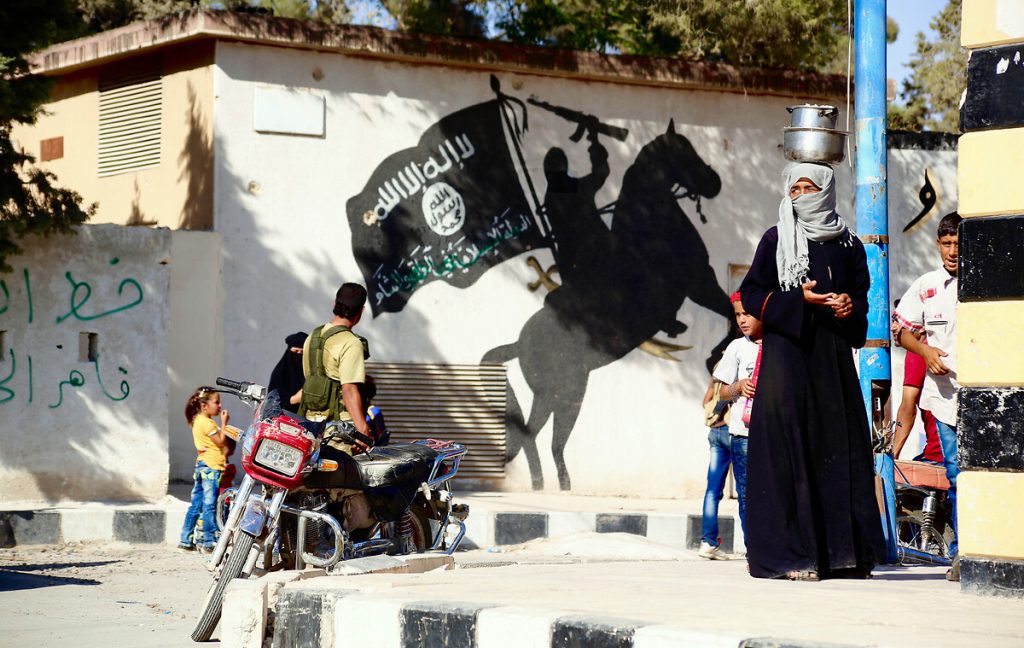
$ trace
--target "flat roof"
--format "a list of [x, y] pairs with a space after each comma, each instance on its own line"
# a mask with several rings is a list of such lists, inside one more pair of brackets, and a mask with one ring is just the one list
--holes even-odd
[[519, 45], [490, 40], [446, 37], [399, 32], [368, 26], [330, 25], [313, 21], [289, 19], [258, 13], [198, 9], [133, 24], [72, 41], [56, 44], [29, 57], [33, 72], [49, 76], [59, 76], [72, 71], [148, 53], [169, 45], [212, 39], [309, 50], [408, 63], [538, 75], [618, 83], [790, 97], [801, 99], [834, 99], [846, 96], [847, 81], [845, 76], [776, 69], [738, 67], [724, 64], [686, 61], [680, 59], [606, 54]]

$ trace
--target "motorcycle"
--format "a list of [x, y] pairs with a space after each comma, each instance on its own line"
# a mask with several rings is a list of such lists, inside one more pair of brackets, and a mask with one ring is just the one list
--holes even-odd
[[898, 564], [907, 565], [919, 564], [950, 565], [949, 547], [954, 537], [951, 506], [948, 495], [948, 483], [943, 466], [920, 460], [895, 460], [893, 456], [894, 422], [890, 422], [887, 426], [876, 428], [873, 433], [876, 472], [880, 477], [884, 471], [888, 475], [883, 481], [887, 501], [886, 508], [889, 513], [886, 519], [893, 524], [892, 533], [895, 546], [891, 555]]
[[949, 546], [953, 540], [952, 508], [948, 498], [948, 484], [943, 466], [921, 461], [896, 461], [895, 465], [897, 514], [896, 521], [897, 552], [901, 564], [923, 564], [950, 565]]
[[215, 577], [204, 601], [202, 613], [191, 635], [194, 641], [208, 641], [220, 620], [226, 586], [234, 579], [282, 569], [303, 569], [307, 564], [329, 570], [342, 560], [385, 553], [402, 555], [432, 550], [451, 555], [465, 536], [468, 505], [453, 503], [450, 485], [467, 450], [463, 444], [432, 440], [372, 448], [352, 457], [325, 444], [332, 439], [351, 444], [363, 438], [349, 422], [313, 422], [281, 410], [278, 394], [257, 384], [217, 378], [218, 392], [235, 396], [254, 409], [253, 422], [239, 439], [244, 477], [238, 487], [224, 490], [218, 504], [219, 539], [207, 565]]

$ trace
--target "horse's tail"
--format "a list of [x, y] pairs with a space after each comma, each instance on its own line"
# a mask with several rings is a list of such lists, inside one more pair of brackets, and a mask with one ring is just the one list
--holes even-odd
[[482, 363], [497, 364], [502, 364], [518, 357], [519, 356], [518, 343], [512, 343], [496, 347], [485, 353], [481, 361]]

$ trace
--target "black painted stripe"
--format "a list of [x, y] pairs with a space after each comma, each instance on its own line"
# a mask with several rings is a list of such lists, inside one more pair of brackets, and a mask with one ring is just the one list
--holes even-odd
[[401, 647], [406, 648], [438, 648], [471, 647], [476, 645], [476, 635], [477, 619], [480, 611], [494, 606], [463, 603], [446, 603], [416, 602], [402, 606], [400, 617], [401, 629]]
[[57, 544], [63, 541], [62, 526], [62, 513], [55, 511], [10, 511], [0, 513], [0, 547], [10, 547], [21, 545], [50, 544]]
[[[735, 549], [735, 518], [727, 516], [718, 516], [719, 545], [726, 553], [732, 553]], [[692, 550], [699, 549], [703, 534], [703, 515], [689, 514], [687, 519], [686, 540], [686, 548]]]
[[1024, 43], [999, 47], [974, 49], [968, 65], [966, 99], [960, 111], [961, 130], [965, 132], [997, 128], [1009, 128], [1024, 125]]
[[602, 514], [597, 514], [595, 522], [595, 530], [599, 533], [611, 533], [618, 532], [646, 536], [647, 532], [647, 514], [612, 514], [604, 513]]
[[568, 616], [558, 618], [552, 628], [551, 648], [632, 648], [635, 631], [639, 626], [636, 622], [605, 618], [595, 618], [583, 616]]
[[959, 391], [958, 460], [960, 469], [1024, 471], [1024, 388], [984, 388], [964, 387]]
[[968, 218], [961, 223], [958, 235], [959, 253], [959, 299], [963, 302], [998, 299], [1024, 299], [1024, 215], [1002, 217]]
[[165, 542], [166, 518], [166, 512], [161, 510], [115, 510], [113, 524], [113, 537], [115, 541], [121, 541], [136, 544], [157, 544]]
[[495, 545], [504, 545], [519, 544], [535, 539], [548, 537], [548, 515], [544, 513], [516, 513], [496, 513], [494, 517], [495, 533]]
[[961, 560], [961, 591], [967, 593], [1015, 598], [1024, 598], [1024, 560], [970, 558], [962, 555]]
[[272, 648], [288, 648], [294, 646], [321, 646], [323, 599], [319, 594], [303, 589], [291, 590], [284, 587], [278, 594], [272, 643]]

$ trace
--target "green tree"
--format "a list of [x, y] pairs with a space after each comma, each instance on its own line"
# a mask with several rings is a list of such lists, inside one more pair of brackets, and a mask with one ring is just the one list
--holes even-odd
[[846, 2], [842, 0], [621, 0], [606, 0], [597, 4], [581, 0], [498, 0], [491, 2], [502, 37], [513, 42], [644, 55], [667, 56], [754, 66], [796, 69], [818, 69], [835, 59], [847, 26]]
[[73, 191], [57, 186], [54, 174], [34, 166], [35, 159], [12, 140], [12, 128], [17, 124], [34, 124], [41, 112], [41, 107], [49, 97], [50, 81], [47, 77], [30, 75], [26, 55], [49, 44], [79, 35], [84, 29], [73, 0], [7, 0], [0, 4], [0, 89], [0, 272], [10, 272], [9, 257], [22, 251], [16, 242], [27, 234], [49, 235], [55, 233], [72, 231], [73, 226], [84, 222], [95, 213], [96, 205], [83, 208], [81, 196]]
[[924, 130], [955, 132], [959, 131], [959, 100], [966, 86], [967, 74], [967, 51], [960, 47], [961, 0], [949, 0], [944, 8], [929, 22], [936, 35], [935, 40], [929, 40], [919, 31], [916, 36], [916, 50], [908, 64], [911, 71], [910, 78], [904, 81], [900, 96], [904, 103], [903, 107], [890, 104], [888, 112], [889, 129], [917, 131]]

